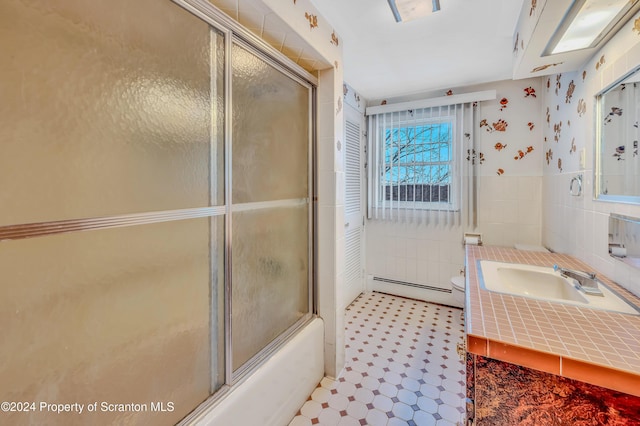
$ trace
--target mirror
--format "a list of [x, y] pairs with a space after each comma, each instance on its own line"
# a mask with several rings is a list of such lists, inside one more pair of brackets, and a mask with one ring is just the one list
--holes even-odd
[[616, 214], [611, 214], [609, 220], [609, 252], [610, 256], [623, 262], [635, 268], [640, 269], [640, 219]]
[[597, 95], [596, 134], [595, 195], [597, 200], [633, 203], [640, 204], [640, 158], [638, 144], [640, 137], [640, 67], [635, 69], [609, 88]]

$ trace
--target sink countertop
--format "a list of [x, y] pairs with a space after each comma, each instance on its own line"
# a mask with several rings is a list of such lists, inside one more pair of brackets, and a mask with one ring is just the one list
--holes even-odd
[[[525, 251], [502, 247], [480, 246], [466, 246], [466, 270], [467, 282], [465, 324], [467, 335], [467, 350], [472, 353], [485, 356], [635, 395], [640, 397], [640, 316], [611, 312], [493, 292], [480, 288], [477, 267], [477, 260], [489, 260], [551, 267], [555, 264], [572, 269], [594, 270], [580, 260], [564, 254]], [[640, 307], [640, 299], [598, 272], [598, 278], [631, 302]]]

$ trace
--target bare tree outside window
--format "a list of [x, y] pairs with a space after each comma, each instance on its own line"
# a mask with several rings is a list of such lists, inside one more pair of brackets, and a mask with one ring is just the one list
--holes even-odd
[[385, 165], [383, 173], [383, 182], [384, 196], [387, 201], [426, 202], [448, 202], [450, 193], [452, 170], [452, 130], [453, 126], [451, 121], [428, 122], [410, 126], [402, 126], [385, 129]]

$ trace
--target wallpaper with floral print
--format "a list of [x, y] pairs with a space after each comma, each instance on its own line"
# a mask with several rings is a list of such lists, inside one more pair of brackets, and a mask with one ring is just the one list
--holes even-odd
[[525, 0], [516, 27], [518, 31], [513, 38], [513, 51], [516, 61], [523, 55], [525, 47], [528, 43], [539, 17], [540, 13], [544, 6], [545, 1], [531, 0]]
[[343, 89], [344, 103], [349, 105], [360, 112], [361, 114], [365, 113], [366, 104], [366, 100], [360, 96], [360, 94], [352, 87], [349, 84], [345, 83], [343, 85]]
[[477, 149], [483, 157], [483, 161], [478, 169], [480, 176], [540, 176], [542, 172], [541, 166], [544, 154], [544, 143], [542, 131], [542, 98], [539, 93], [543, 90], [542, 81], [539, 77], [530, 79], [494, 83], [491, 87], [496, 89], [497, 95], [496, 100], [480, 102], [477, 110], [478, 124], [476, 129], [477, 143]]
[[476, 106], [475, 147], [463, 146], [464, 159], [479, 165], [477, 172], [479, 176], [541, 176], [544, 153], [544, 145], [542, 109], [543, 101], [541, 94], [543, 90], [543, 80], [538, 77], [527, 79], [509, 80], [456, 88], [452, 88], [397, 98], [367, 101], [369, 106], [388, 104], [489, 90], [496, 90], [496, 100], [480, 101]]
[[[546, 120], [543, 124], [545, 161], [543, 167], [545, 175], [564, 173], [573, 173], [585, 170], [592, 173], [594, 159], [593, 155], [595, 143], [595, 95], [622, 75], [622, 67], [620, 61], [621, 57], [627, 56], [626, 52], [637, 50], [640, 43], [640, 14], [636, 16], [626, 23], [614, 38], [582, 67], [574, 72], [551, 75], [544, 78], [544, 108], [547, 112]], [[614, 108], [608, 111], [603, 121], [615, 120], [623, 112]], [[624, 59], [629, 67], [640, 64], [640, 54], [635, 53], [636, 59]], [[583, 169], [580, 164], [581, 151], [585, 152], [586, 160]], [[616, 153], [611, 151], [612, 159]], [[628, 149], [633, 149], [630, 143]]]
[[577, 72], [557, 74], [545, 77], [544, 90], [546, 118], [543, 124], [545, 161], [543, 166], [545, 174], [566, 172], [579, 170], [581, 151], [587, 149], [587, 129], [592, 125], [591, 116], [594, 105], [593, 96], [588, 96], [585, 90], [586, 85], [585, 80], [589, 76], [589, 72], [597, 72], [594, 67], [592, 70], [586, 70], [585, 79], [583, 79], [583, 69]]

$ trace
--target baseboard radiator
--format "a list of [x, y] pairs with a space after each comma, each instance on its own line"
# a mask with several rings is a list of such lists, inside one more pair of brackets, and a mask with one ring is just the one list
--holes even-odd
[[426, 285], [414, 283], [403, 281], [395, 280], [379, 277], [374, 276], [373, 279], [375, 281], [404, 286], [417, 288], [427, 290], [440, 292], [445, 293], [452, 293], [452, 290], [443, 288]]

